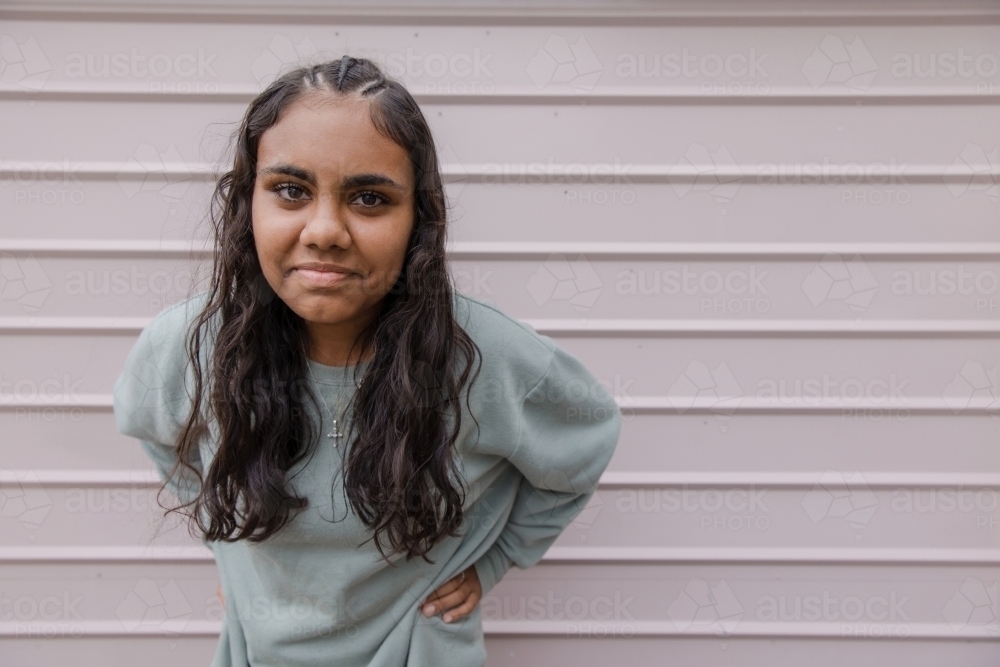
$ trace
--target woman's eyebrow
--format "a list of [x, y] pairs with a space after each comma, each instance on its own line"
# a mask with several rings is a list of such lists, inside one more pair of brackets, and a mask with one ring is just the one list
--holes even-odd
[[[374, 173], [365, 173], [345, 177], [341, 183], [341, 189], [347, 189], [356, 187], [375, 186], [387, 186], [405, 192], [405, 187], [384, 174]], [[317, 180], [313, 172], [288, 164], [280, 163], [259, 169], [258, 175], [277, 174], [292, 176], [317, 187]]]
[[386, 186], [403, 191], [406, 191], [405, 187], [385, 175], [376, 173], [368, 173], [349, 176], [342, 180], [341, 185], [343, 189], [347, 189], [355, 187], [372, 186], [378, 186], [376, 185]]
[[258, 172], [258, 176], [270, 174], [278, 174], [292, 176], [308, 183], [316, 187], [317, 180], [313, 172], [299, 168], [289, 164], [279, 163], [265, 168], [261, 168]]

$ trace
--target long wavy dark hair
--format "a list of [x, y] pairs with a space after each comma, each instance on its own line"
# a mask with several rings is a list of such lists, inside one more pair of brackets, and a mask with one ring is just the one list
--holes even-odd
[[[172, 473], [196, 474], [198, 495], [170, 511], [181, 510], [209, 541], [263, 541], [278, 532], [308, 500], [287, 490], [288, 470], [307, 455], [317, 435], [304, 410], [304, 399], [318, 405], [306, 381], [309, 340], [304, 321], [276, 296], [263, 277], [252, 232], [251, 202], [255, 184], [258, 148], [262, 134], [277, 123], [284, 109], [305, 94], [356, 95], [370, 102], [370, 117], [377, 130], [409, 152], [415, 176], [414, 223], [400, 277], [381, 301], [379, 313], [353, 344], [365, 354], [373, 352], [364, 380], [353, 399], [352, 442], [342, 469], [343, 490], [356, 514], [373, 532], [372, 538], [384, 560], [397, 553], [429, 559], [425, 553], [445, 536], [459, 534], [466, 491], [453, 454], [461, 423], [460, 394], [478, 376], [482, 353], [454, 318], [453, 290], [445, 256], [446, 202], [432, 134], [416, 102], [401, 84], [386, 77], [373, 61], [347, 57], [293, 70], [278, 78], [251, 102], [235, 135], [234, 166], [217, 181], [209, 212], [215, 235], [214, 266], [204, 308], [192, 323], [186, 343], [195, 381], [192, 409], [177, 443], [179, 460]], [[203, 477], [192, 463], [210, 418], [218, 424], [218, 449]], [[210, 357], [202, 348], [210, 338], [215, 340]], [[208, 385], [207, 406], [201, 397]]]

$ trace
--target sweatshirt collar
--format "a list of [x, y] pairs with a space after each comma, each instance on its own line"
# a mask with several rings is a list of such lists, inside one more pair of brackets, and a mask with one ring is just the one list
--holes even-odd
[[362, 380], [371, 360], [361, 362], [355, 365], [345, 366], [329, 366], [307, 358], [308, 367], [313, 380], [318, 383], [342, 386], [351, 386]]

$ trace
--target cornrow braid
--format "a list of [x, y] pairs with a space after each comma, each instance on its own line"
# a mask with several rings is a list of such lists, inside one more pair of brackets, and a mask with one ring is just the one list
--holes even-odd
[[[303, 82], [307, 88], [336, 91], [341, 93], [353, 90], [363, 97], [386, 89], [389, 85], [389, 81], [377, 67], [371, 61], [345, 56], [338, 60], [314, 65], [308, 68], [303, 68], [304, 75]], [[355, 72], [359, 69], [364, 71], [359, 77]]]
[[353, 58], [349, 56], [341, 57], [338, 75], [336, 83], [336, 87], [338, 91], [343, 91], [343, 83], [346, 75], [351, 68], [358, 62]]

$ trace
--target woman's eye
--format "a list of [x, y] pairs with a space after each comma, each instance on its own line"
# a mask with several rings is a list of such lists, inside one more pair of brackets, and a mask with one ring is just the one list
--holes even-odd
[[272, 189], [278, 193], [281, 198], [287, 201], [300, 201], [305, 193], [305, 190], [298, 186], [293, 184], [281, 184]]
[[362, 206], [370, 208], [378, 206], [387, 202], [387, 200], [380, 194], [373, 192], [362, 192], [357, 195], [355, 201], [361, 203]]

